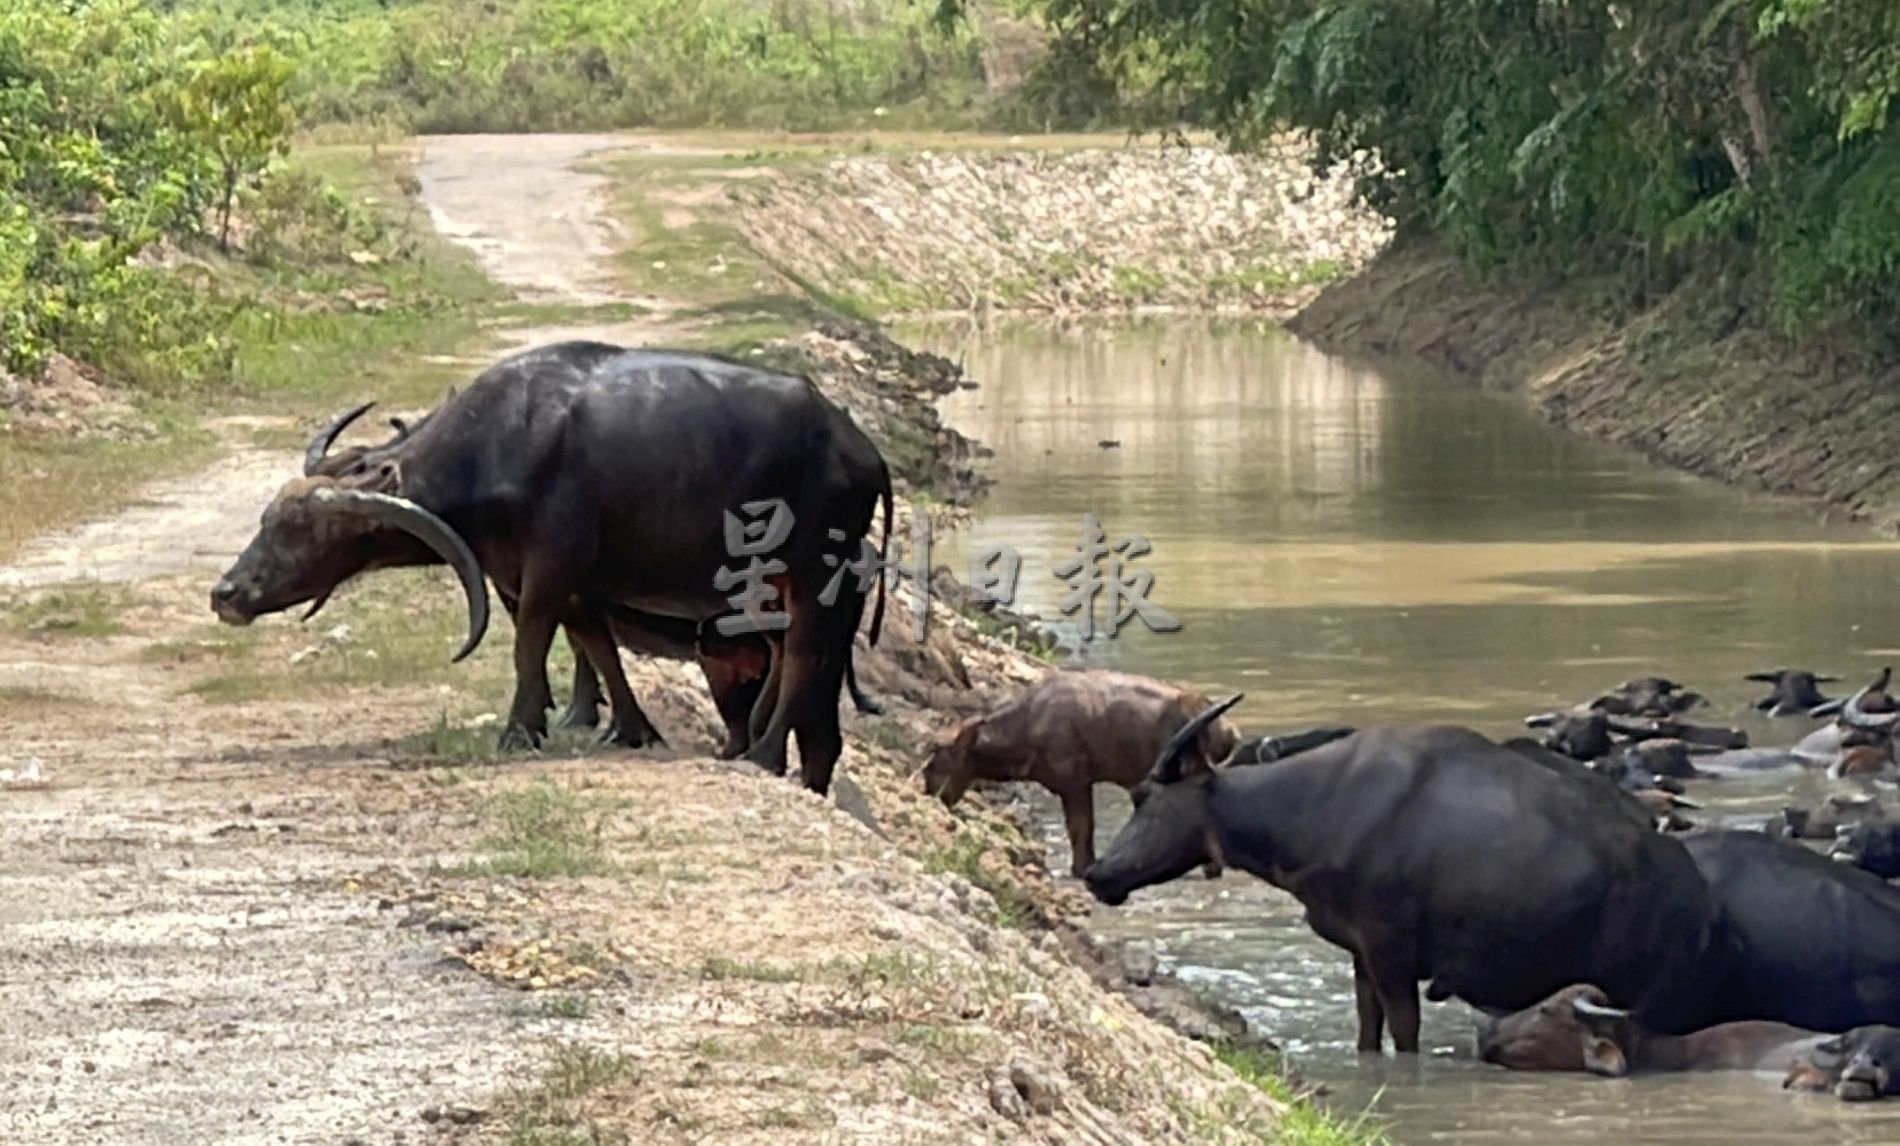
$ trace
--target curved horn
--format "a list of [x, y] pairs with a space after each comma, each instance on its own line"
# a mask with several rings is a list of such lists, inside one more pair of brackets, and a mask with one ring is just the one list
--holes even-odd
[[351, 424], [374, 406], [375, 402], [367, 402], [341, 414], [314, 435], [307, 444], [304, 456], [303, 471], [305, 476], [313, 475], [337, 437]]
[[1629, 1017], [1629, 1011], [1598, 1004], [1581, 995], [1572, 998], [1572, 1009], [1579, 1018], [1605, 1020], [1623, 1020]]
[[1237, 694], [1202, 711], [1179, 730], [1163, 748], [1149, 774], [1149, 780], [1163, 784], [1172, 784], [1180, 778], [1179, 759], [1182, 750], [1195, 739], [1215, 720], [1243, 699], [1244, 693]]
[[1743, 676], [1743, 680], [1767, 683], [1777, 683], [1786, 675], [1787, 670], [1777, 669], [1749, 673]]
[[399, 417], [391, 417], [388, 421], [395, 432], [397, 441], [401, 441], [410, 436], [412, 429], [405, 420]]
[[462, 660], [479, 647], [490, 617], [484, 576], [477, 560], [463, 539], [441, 518], [411, 501], [384, 494], [324, 487], [312, 492], [313, 499], [336, 512], [358, 515], [372, 521], [402, 529], [425, 543], [456, 572], [468, 601], [468, 635], [464, 644], [452, 659], [452, 663]]
[[1869, 694], [1876, 691], [1884, 692], [1891, 677], [1891, 666], [1884, 668], [1875, 682], [1862, 688], [1844, 702], [1840, 714], [1841, 721], [1850, 725], [1869, 730], [1882, 730], [1890, 728], [1900, 721], [1900, 712], [1881, 714], [1868, 713], [1860, 707], [1860, 702]]

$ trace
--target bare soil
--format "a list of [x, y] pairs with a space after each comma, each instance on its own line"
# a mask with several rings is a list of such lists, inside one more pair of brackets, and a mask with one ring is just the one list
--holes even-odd
[[[237, 634], [211, 626], [205, 594], [296, 457], [237, 447], [209, 471], [152, 487], [138, 505], [35, 544], [0, 572], [0, 881], [0, 1141], [43, 1143], [558, 1141], [1001, 1141], [1128, 1142], [1257, 1140], [1270, 1134], [1279, 1106], [1080, 968], [1075, 934], [1022, 926], [1075, 908], [1077, 892], [1041, 872], [1039, 848], [979, 800], [954, 816], [923, 796], [910, 770], [932, 724], [1033, 678], [1043, 667], [937, 604], [928, 641], [916, 640], [903, 597], [863, 675], [893, 705], [890, 717], [852, 717], [835, 803], [708, 756], [717, 726], [697, 672], [681, 664], [630, 664], [635, 686], [673, 747], [644, 753], [562, 751], [497, 760], [486, 749], [505, 693], [506, 625], [473, 662], [449, 668], [454, 611], [439, 576], [391, 576], [335, 602], [309, 630], [277, 617]], [[571, 168], [616, 139], [509, 137], [426, 140], [418, 175], [437, 225], [479, 249], [492, 274], [534, 297], [586, 304], [612, 298], [613, 229], [599, 209], [599, 181]], [[865, 408], [896, 409], [891, 379], [859, 362], [841, 375]]]

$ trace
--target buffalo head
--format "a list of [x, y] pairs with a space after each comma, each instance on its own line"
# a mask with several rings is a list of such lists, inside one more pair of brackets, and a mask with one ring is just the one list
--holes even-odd
[[1783, 1082], [1784, 1088], [1808, 1091], [1833, 1091], [1837, 1097], [1849, 1101], [1871, 1100], [1900, 1093], [1900, 1028], [1875, 1025], [1855, 1028], [1819, 1044], [1808, 1054], [1795, 1062]]
[[1830, 858], [1855, 865], [1884, 879], [1900, 878], [1900, 823], [1878, 821], [1838, 826], [1835, 839], [1828, 852]]
[[928, 794], [938, 796], [947, 807], [954, 807], [968, 790], [975, 777], [973, 763], [970, 757], [983, 725], [984, 717], [973, 717], [952, 730], [939, 732], [933, 741], [932, 748], [923, 772], [925, 787]]
[[1533, 1007], [1486, 1021], [1478, 1035], [1479, 1056], [1485, 1061], [1520, 1071], [1583, 1071], [1618, 1078], [1628, 1073], [1632, 1025], [1628, 1012], [1611, 1006], [1607, 995], [1594, 985], [1577, 984], [1562, 989]]
[[340, 584], [366, 569], [441, 561], [455, 570], [468, 601], [468, 637], [454, 659], [463, 659], [479, 645], [488, 622], [488, 603], [482, 569], [466, 542], [439, 516], [401, 495], [400, 467], [395, 461], [384, 461], [369, 472], [344, 480], [327, 476], [292, 480], [265, 508], [257, 534], [210, 594], [212, 608], [223, 622], [237, 625], [311, 601], [313, 614]]
[[1163, 748], [1147, 778], [1131, 792], [1134, 809], [1104, 855], [1088, 869], [1083, 878], [1096, 899], [1111, 906], [1123, 903], [1134, 890], [1177, 878], [1199, 866], [1218, 866], [1221, 860], [1209, 803], [1216, 773], [1203, 754], [1197, 752], [1184, 762], [1184, 750], [1212, 723], [1241, 700], [1244, 694], [1238, 694], [1199, 713], [1178, 731]]

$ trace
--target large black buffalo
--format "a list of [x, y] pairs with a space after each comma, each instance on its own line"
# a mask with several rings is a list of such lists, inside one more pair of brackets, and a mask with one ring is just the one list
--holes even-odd
[[1752, 831], [1708, 830], [1679, 837], [1741, 941], [1746, 955], [1735, 998], [1744, 1018], [1770, 1019], [1820, 1031], [1841, 1031], [1863, 1024], [1900, 1024], [1900, 893], [1875, 875], [1826, 858], [1801, 845]]
[[[790, 736], [797, 735], [805, 783], [825, 792], [842, 745], [836, 708], [871, 579], [861, 548], [881, 499], [888, 538], [891, 510], [890, 472], [870, 439], [807, 380], [708, 355], [634, 350], [590, 342], [566, 342], [516, 354], [496, 364], [395, 441], [353, 457], [343, 472], [295, 479], [267, 506], [258, 534], [212, 593], [213, 608], [230, 624], [324, 598], [346, 579], [373, 568], [446, 562], [456, 570], [469, 603], [469, 632], [457, 660], [478, 646], [488, 621], [485, 573], [516, 616], [515, 695], [501, 740], [505, 749], [538, 745], [552, 704], [545, 662], [556, 628], [565, 627], [607, 687], [618, 742], [638, 745], [657, 739], [618, 665], [613, 624], [636, 612], [705, 626], [730, 617], [770, 635], [771, 665], [750, 716], [748, 759], [782, 775]], [[746, 616], [734, 615], [734, 596], [754, 589]], [[868, 636], [875, 642], [884, 600], [879, 575], [879, 607]]]
[[[763, 634], [743, 633], [726, 637], [704, 623], [617, 606], [608, 610], [608, 624], [617, 645], [634, 655], [698, 661], [728, 736], [718, 755], [727, 758], [737, 757], [751, 745], [750, 719], [765, 685], [773, 650]], [[372, 401], [349, 409], [318, 430], [306, 445], [303, 469], [306, 477], [341, 477], [371, 465], [399, 445], [433, 416], [433, 411], [412, 425], [392, 416], [393, 438], [376, 446], [354, 446], [331, 452], [336, 439], [375, 405]], [[607, 701], [599, 678], [578, 639], [563, 627], [575, 662], [570, 704], [554, 725], [559, 728], [593, 728], [598, 724], [600, 708]], [[847, 663], [846, 682], [857, 710], [876, 715], [883, 709], [858, 685], [853, 663]], [[638, 746], [639, 729], [613, 723], [602, 740]], [[319, 611], [325, 600], [320, 597], [305, 614], [305, 619]], [[502, 600], [513, 616], [517, 605], [505, 592]], [[635, 385], [645, 379], [636, 374], [621, 381]], [[664, 739], [655, 729], [652, 736], [657, 743]], [[452, 387], [445, 401], [456, 393]]]
[[1239, 697], [1207, 710], [1181, 730], [1134, 795], [1135, 811], [1106, 853], [1084, 876], [1095, 897], [1112, 906], [1141, 888], [1179, 877], [1209, 861], [1239, 868], [1292, 893], [1305, 907], [1315, 933], [1353, 954], [1361, 1050], [1377, 1051], [1387, 1027], [1399, 1052], [1417, 1051], [1419, 1026], [1418, 982], [1429, 982], [1428, 999], [1458, 997], [1493, 1013], [1522, 1009], [1575, 982], [1596, 983], [1653, 1029], [1676, 1034], [1723, 1020], [1740, 947], [1688, 853], [1629, 810], [1612, 786], [1569, 777], [1460, 727], [1371, 728], [1276, 763], [1184, 769], [1180, 748]]

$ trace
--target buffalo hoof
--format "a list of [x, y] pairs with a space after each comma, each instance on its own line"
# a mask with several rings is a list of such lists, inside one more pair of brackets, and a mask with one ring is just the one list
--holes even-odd
[[741, 757], [749, 746], [749, 742], [734, 739], [730, 739], [716, 752], [716, 758], [722, 760], [735, 760]]
[[653, 746], [665, 747], [665, 741], [658, 731], [647, 724], [642, 723], [630, 728], [621, 727], [617, 724], [611, 724], [599, 737], [599, 743], [631, 749], [638, 749]]
[[570, 730], [593, 729], [599, 725], [599, 711], [597, 706], [569, 706], [555, 722], [554, 727], [560, 730]]
[[511, 723], [501, 734], [498, 741], [498, 751], [505, 753], [511, 753], [538, 750], [545, 733]]

